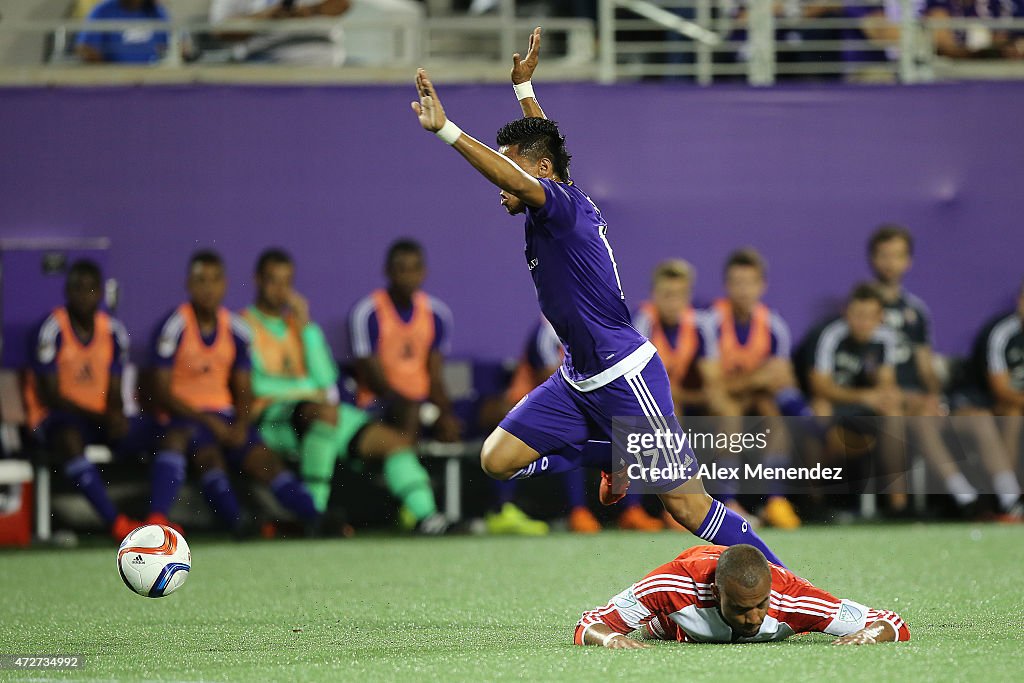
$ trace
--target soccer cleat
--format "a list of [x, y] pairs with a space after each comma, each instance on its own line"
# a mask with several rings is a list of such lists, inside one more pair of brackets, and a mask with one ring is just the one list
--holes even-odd
[[397, 525], [400, 530], [407, 532], [414, 531], [418, 521], [412, 511], [408, 509], [409, 508], [403, 505], [398, 509], [398, 516]]
[[439, 536], [447, 534], [451, 531], [452, 526], [448, 519], [441, 513], [437, 512], [426, 517], [418, 522], [414, 529], [415, 533], [426, 536]]
[[143, 526], [142, 522], [130, 518], [123, 514], [118, 514], [110, 528], [110, 534], [115, 540], [120, 541], [137, 528]]
[[151, 512], [147, 517], [145, 521], [146, 524], [154, 524], [166, 526], [171, 528], [184, 536], [184, 531], [181, 525], [171, 522], [164, 514], [157, 512]]
[[588, 534], [598, 533], [602, 530], [602, 526], [589, 509], [582, 506], [572, 508], [568, 520], [568, 526], [571, 531], [575, 533]]
[[525, 513], [512, 503], [505, 503], [498, 513], [488, 514], [485, 518], [486, 530], [492, 534], [537, 536], [546, 535], [549, 531], [549, 527], [546, 522], [528, 517]]
[[625, 530], [630, 530], [648, 532], [654, 532], [664, 530], [664, 523], [659, 519], [650, 515], [639, 505], [632, 505], [622, 512], [619, 518], [619, 528]]
[[773, 496], [768, 499], [762, 511], [762, 517], [765, 523], [769, 526], [781, 529], [790, 530], [801, 527], [801, 521], [791, 503], [785, 497], [779, 496]]
[[613, 485], [613, 475], [603, 471], [601, 473], [601, 481], [599, 491], [599, 501], [606, 506], [612, 505], [622, 500], [625, 496], [629, 486], [629, 480], [625, 478], [625, 484], [620, 491], [616, 492]]
[[995, 521], [1000, 523], [1009, 524], [1018, 524], [1024, 522], [1024, 502], [1019, 500], [1015, 504], [1008, 509], [995, 515]]

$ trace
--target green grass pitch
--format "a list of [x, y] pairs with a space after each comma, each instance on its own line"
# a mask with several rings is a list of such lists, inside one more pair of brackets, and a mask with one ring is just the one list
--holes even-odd
[[581, 611], [599, 604], [696, 540], [682, 533], [643, 534], [610, 532], [590, 537], [560, 534], [542, 538], [459, 537], [439, 539], [366, 537], [345, 541], [232, 543], [192, 538], [193, 573], [177, 594], [156, 600], [135, 596], [122, 585], [115, 568], [115, 548], [69, 550], [7, 551], [0, 554], [0, 654], [85, 654], [86, 669], [76, 672], [0, 672], [0, 679], [319, 681], [732, 681], [1021, 681], [1024, 677], [1024, 528], [991, 525], [897, 526], [878, 525], [765, 533], [766, 540], [795, 571], [835, 594], [902, 614], [912, 628], [912, 642], [859, 648], [831, 648], [826, 636], [800, 637], [778, 644], [708, 645], [661, 643], [649, 650], [617, 651], [572, 646], [571, 633]]

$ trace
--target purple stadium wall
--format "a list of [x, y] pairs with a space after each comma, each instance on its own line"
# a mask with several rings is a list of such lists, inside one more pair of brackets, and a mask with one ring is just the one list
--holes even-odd
[[[110, 272], [124, 284], [121, 315], [139, 348], [154, 322], [183, 296], [184, 260], [194, 248], [211, 246], [227, 254], [231, 282], [228, 304], [239, 307], [252, 297], [249, 275], [254, 258], [268, 244], [292, 249], [299, 262], [298, 282], [338, 351], [344, 350], [345, 315], [353, 301], [381, 282], [382, 250], [397, 235], [418, 237], [428, 248], [430, 291], [448, 302], [456, 315], [455, 354], [491, 357], [515, 355], [537, 311], [522, 254], [522, 220], [505, 216], [492, 189], [453, 152], [419, 128], [409, 108], [412, 87], [289, 88], [207, 87], [116, 89], [11, 89], [0, 91], [0, 237], [110, 237]], [[796, 335], [832, 308], [854, 280], [865, 276], [864, 237], [881, 221], [905, 222], [918, 234], [919, 247], [909, 286], [932, 305], [939, 350], [961, 354], [981, 321], [1009, 304], [1022, 275], [1024, 204], [1024, 85], [995, 83], [901, 88], [711, 89], [650, 85], [539, 85], [537, 94], [568, 135], [575, 177], [606, 215], [628, 299], [635, 305], [645, 293], [650, 266], [663, 257], [684, 256], [699, 268], [698, 299], [716, 295], [726, 252], [745, 243], [762, 249], [770, 263], [769, 301], [790, 321]], [[439, 73], [442, 96], [451, 118], [486, 141], [517, 109], [510, 87], [445, 87]]]

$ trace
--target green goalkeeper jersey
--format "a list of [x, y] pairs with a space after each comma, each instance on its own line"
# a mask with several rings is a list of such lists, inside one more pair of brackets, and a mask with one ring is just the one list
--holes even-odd
[[272, 402], [322, 398], [324, 391], [336, 384], [338, 377], [338, 368], [321, 328], [313, 322], [306, 323], [301, 329], [288, 317], [268, 316], [251, 305], [242, 314], [252, 329], [252, 388], [258, 406], [263, 407]]

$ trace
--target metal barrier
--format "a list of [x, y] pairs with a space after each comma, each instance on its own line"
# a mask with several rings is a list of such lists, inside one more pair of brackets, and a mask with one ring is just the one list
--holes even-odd
[[[1024, 61], [954, 60], [936, 56], [934, 35], [945, 28], [956, 31], [984, 29], [1024, 33], [1024, 18], [1004, 19], [920, 18], [912, 0], [899, 0], [899, 5], [883, 0], [857, 0], [840, 4], [833, 2], [777, 2], [762, 0], [740, 3], [729, 0], [599, 0], [599, 27], [600, 37], [599, 78], [603, 82], [657, 78], [691, 79], [703, 85], [719, 80], [742, 80], [753, 85], [770, 85], [780, 78], [822, 78], [853, 81], [923, 82], [945, 77], [976, 78], [1024, 78]], [[890, 16], [898, 6], [896, 18]]]
[[[957, 32], [1008, 31], [1024, 35], [1024, 19], [921, 19], [912, 0], [853, 0], [843, 3], [716, 0], [598, 0], [598, 23], [582, 18], [517, 18], [514, 0], [501, 0], [496, 14], [477, 16], [239, 20], [215, 24], [203, 21], [0, 21], [0, 38], [40, 33], [53, 41], [47, 64], [0, 64], [0, 83], [244, 81], [405, 82], [413, 65], [444, 67], [446, 81], [498, 81], [506, 79], [510, 53], [525, 49], [528, 32], [539, 22], [545, 27], [545, 77], [560, 80], [599, 80], [606, 83], [640, 79], [691, 79], [700, 84], [731, 80], [769, 86], [781, 77], [913, 83], [948, 78], [1024, 78], [1024, 61], [956, 60], [936, 56], [935, 34], [946, 28]], [[394, 50], [382, 64], [329, 67], [237, 64], [230, 48], [208, 50], [192, 62], [182, 57], [195, 37], [231, 32], [279, 35], [335, 35], [340, 28], [353, 36], [369, 31], [392, 35]], [[131, 29], [167, 32], [169, 45], [164, 58], [154, 65], [81, 69], [70, 48], [75, 33], [86, 29], [97, 32], [119, 32]]]
[[[98, 71], [113, 81], [232, 80], [232, 75], [241, 80], [250, 80], [253, 74], [271, 81], [311, 78], [320, 81], [407, 81], [412, 65], [444, 66], [447, 80], [489, 80], [506, 79], [511, 54], [524, 45], [537, 20], [521, 19], [504, 13], [479, 17], [326, 19], [236, 20], [215, 24], [203, 21], [50, 21], [0, 22], [0, 35], [36, 33], [52, 37], [52, 47], [46, 63], [30, 65], [0, 65], [0, 81], [93, 81]], [[190, 59], [186, 57], [196, 37], [232, 33], [284, 36], [321, 36], [330, 39], [340, 31], [354, 35], [364, 31], [393, 32], [395, 49], [384, 64], [331, 66], [249, 64], [236, 59], [230, 46], [206, 51]], [[105, 33], [144, 30], [167, 34], [167, 50], [161, 59], [144, 65], [83, 65], [71, 50], [75, 33], [85, 31]], [[561, 77], [593, 79], [595, 59], [595, 27], [590, 19], [545, 19], [547, 65]], [[510, 0], [503, 6], [514, 7]]]

